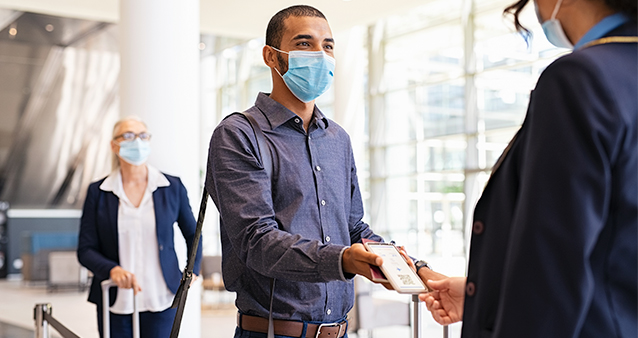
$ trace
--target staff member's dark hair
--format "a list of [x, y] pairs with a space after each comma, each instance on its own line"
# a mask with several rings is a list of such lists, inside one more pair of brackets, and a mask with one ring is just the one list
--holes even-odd
[[[638, 1], [634, 0], [588, 0], [591, 1], [603, 1], [607, 6], [613, 10], [618, 12], [622, 12], [626, 14], [635, 21], [638, 19]], [[504, 9], [504, 15], [513, 15], [514, 19], [514, 23], [517, 31], [522, 32], [525, 34], [529, 34], [530, 33], [528, 29], [521, 25], [519, 20], [519, 16], [521, 12], [529, 0], [520, 0]]]
[[318, 17], [326, 19], [322, 12], [313, 7], [305, 5], [296, 5], [283, 9], [274, 15], [269, 22], [266, 32], [266, 45], [271, 46], [276, 48], [280, 48], [281, 41], [285, 27], [284, 26], [284, 20], [291, 16], [298, 17]]

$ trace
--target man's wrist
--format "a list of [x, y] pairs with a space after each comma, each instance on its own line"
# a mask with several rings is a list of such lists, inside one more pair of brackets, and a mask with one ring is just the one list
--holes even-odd
[[427, 268], [431, 270], [432, 270], [430, 266], [427, 261], [422, 260], [418, 260], [420, 261], [415, 262], [416, 272], [418, 273], [421, 268]]

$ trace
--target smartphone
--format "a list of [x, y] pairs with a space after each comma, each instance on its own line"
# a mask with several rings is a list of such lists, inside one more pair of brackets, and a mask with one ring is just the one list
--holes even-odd
[[392, 243], [365, 242], [364, 245], [369, 251], [375, 253], [383, 258], [383, 264], [379, 267], [387, 279], [397, 292], [402, 293], [414, 294], [428, 292], [427, 288], [418, 276], [407, 263], [396, 247]]

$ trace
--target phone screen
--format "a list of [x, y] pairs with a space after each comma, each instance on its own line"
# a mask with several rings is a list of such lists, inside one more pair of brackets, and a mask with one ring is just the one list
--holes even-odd
[[426, 292], [427, 290], [421, 280], [405, 261], [395, 246], [387, 243], [365, 243], [365, 246], [372, 252], [382, 257], [383, 259], [383, 263], [381, 269], [396, 291], [404, 293], [415, 293]]

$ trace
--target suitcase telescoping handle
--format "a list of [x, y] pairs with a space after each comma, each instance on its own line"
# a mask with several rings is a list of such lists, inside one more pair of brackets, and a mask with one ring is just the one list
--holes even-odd
[[[101, 282], [102, 291], [103, 321], [103, 338], [110, 338], [110, 317], [109, 294], [109, 288], [117, 286], [112, 280], [108, 279]], [[133, 295], [133, 310], [134, 308], [133, 317], [133, 338], [140, 338], [139, 319], [139, 315], [137, 307], [137, 295]]]

